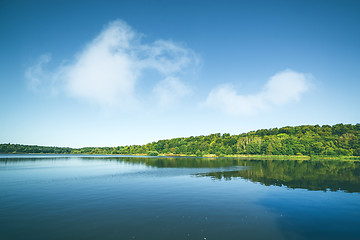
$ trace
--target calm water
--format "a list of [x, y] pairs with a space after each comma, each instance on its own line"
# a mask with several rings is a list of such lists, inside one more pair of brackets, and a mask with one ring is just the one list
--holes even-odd
[[197, 158], [152, 158], [94, 156], [52, 156], [0, 155], [0, 239], [203, 239], [360, 239], [360, 163], [328, 161], [272, 161], [220, 159], [216, 160]]

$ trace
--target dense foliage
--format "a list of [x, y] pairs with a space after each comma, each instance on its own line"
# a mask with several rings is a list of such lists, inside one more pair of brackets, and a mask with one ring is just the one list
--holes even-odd
[[95, 154], [146, 154], [154, 156], [158, 154], [183, 155], [194, 155], [198, 156], [209, 155], [214, 155], [219, 156], [240, 154], [259, 155], [317, 155], [340, 156], [360, 156], [360, 124], [353, 125], [349, 124], [338, 124], [333, 126], [325, 125], [321, 126], [317, 125], [314, 126], [308, 125], [267, 129], [263, 129], [238, 135], [222, 134], [218, 133], [205, 136], [190, 137], [184, 138], [176, 138], [168, 140], [162, 140], [144, 145], [137, 145], [113, 147], [105, 147], [99, 148], [89, 147], [77, 149], [67, 148], [34, 146], [13, 144], [0, 144], [0, 153], [48, 153]]

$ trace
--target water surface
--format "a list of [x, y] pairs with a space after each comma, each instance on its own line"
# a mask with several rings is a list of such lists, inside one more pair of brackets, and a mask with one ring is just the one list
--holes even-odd
[[0, 155], [0, 239], [360, 239], [360, 164], [356, 162], [322, 161], [274, 161], [223, 159], [134, 157], [33, 155]]

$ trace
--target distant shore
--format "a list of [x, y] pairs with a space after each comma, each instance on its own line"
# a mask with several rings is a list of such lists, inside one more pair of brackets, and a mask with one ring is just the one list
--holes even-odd
[[238, 154], [234, 155], [224, 155], [218, 156], [211, 154], [201, 156], [180, 154], [161, 154], [154, 156], [150, 156], [146, 154], [102, 154], [80, 153], [58, 153], [60, 154], [54, 153], [22, 153], [15, 152], [11, 153], [0, 153], [1, 156], [6, 154], [11, 155], [77, 155], [82, 156], [80, 155], [101, 156], [119, 156], [150, 157], [173, 157], [196, 158], [204, 158], [213, 159], [228, 158], [232, 158], [252, 160], [295, 160], [299, 161], [320, 160], [330, 160], [351, 161], [360, 161], [360, 156], [327, 156], [315, 155], [311, 156], [303, 155], [242, 155]]

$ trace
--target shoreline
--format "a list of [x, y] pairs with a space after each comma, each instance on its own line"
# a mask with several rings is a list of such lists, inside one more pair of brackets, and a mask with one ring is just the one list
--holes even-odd
[[121, 156], [138, 157], [168, 157], [191, 158], [202, 158], [213, 159], [230, 158], [248, 160], [285, 160], [308, 161], [313, 160], [318, 161], [325, 160], [348, 161], [360, 161], [360, 156], [332, 156], [314, 155], [310, 156], [306, 155], [238, 155], [240, 154], [232, 155], [227, 155], [217, 156], [213, 154], [205, 155], [201, 156], [180, 154], [160, 154], [156, 156], [150, 156], [146, 154], [102, 154], [80, 153], [59, 153], [61, 154], [53, 153], [0, 153], [0, 155], [42, 155], [77, 155], [82, 156], [80, 155], [86, 156], [84, 155], [91, 156], [114, 156], [114, 157], [118, 156], [123, 157]]

